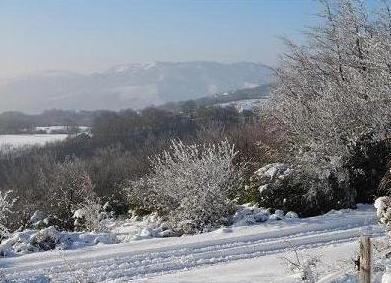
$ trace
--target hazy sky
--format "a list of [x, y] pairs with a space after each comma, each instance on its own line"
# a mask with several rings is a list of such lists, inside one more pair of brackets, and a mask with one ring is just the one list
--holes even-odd
[[279, 36], [284, 35], [301, 40], [300, 31], [315, 21], [314, 15], [317, 11], [318, 2], [310, 0], [152, 0], [0, 0], [0, 77], [9, 77], [24, 73], [43, 70], [68, 70], [82, 72], [100, 71], [117, 64], [133, 62], [207, 60], [224, 61], [253, 61], [274, 64], [282, 48]]

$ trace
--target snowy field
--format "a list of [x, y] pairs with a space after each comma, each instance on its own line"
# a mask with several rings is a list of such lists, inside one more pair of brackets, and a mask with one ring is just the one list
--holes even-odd
[[[70, 127], [68, 126], [48, 126], [42, 127], [35, 127], [35, 130], [43, 132], [47, 134], [55, 134], [59, 132], [63, 132], [67, 133], [68, 132]], [[78, 133], [79, 132], [86, 133], [90, 131], [91, 129], [90, 127], [84, 126], [77, 126]]]
[[59, 141], [64, 140], [66, 139], [68, 135], [64, 134], [35, 134], [33, 135], [0, 135], [0, 149], [3, 147], [9, 147], [13, 148], [17, 147], [37, 145], [43, 145], [49, 142]]
[[[318, 256], [320, 265], [315, 268], [320, 282], [354, 282], [354, 265], [352, 260], [356, 254], [358, 237], [363, 233], [370, 233], [374, 238], [383, 236], [382, 229], [377, 225], [375, 210], [370, 206], [360, 205], [358, 210], [349, 210], [333, 211], [325, 215], [303, 219], [291, 219], [270, 221], [256, 225], [222, 228], [212, 232], [197, 235], [167, 238], [155, 238], [143, 240], [129, 240], [123, 243], [91, 246], [78, 249], [62, 251], [58, 250], [36, 253], [0, 259], [1, 273], [5, 282], [167, 282], [300, 282], [298, 275], [290, 271], [283, 257], [293, 257], [293, 250], [297, 250], [302, 260], [311, 256]], [[116, 229], [117, 234], [126, 233], [132, 229], [126, 225]], [[379, 279], [381, 274], [375, 274]]]
[[231, 106], [235, 108], [240, 112], [247, 111], [253, 111], [256, 109], [262, 109], [266, 104], [269, 100], [266, 98], [261, 98], [257, 99], [253, 99], [241, 100], [230, 102], [217, 104], [218, 106], [223, 107], [231, 107]]

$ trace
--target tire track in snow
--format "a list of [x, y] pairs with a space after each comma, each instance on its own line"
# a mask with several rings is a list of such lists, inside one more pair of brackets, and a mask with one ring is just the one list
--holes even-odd
[[[116, 244], [105, 247], [106, 253], [102, 254], [93, 249], [72, 250], [77, 253], [70, 256], [77, 258], [77, 262], [84, 261], [102, 259], [109, 257], [114, 258], [133, 255], [137, 256], [141, 252], [150, 253], [163, 252], [169, 250], [171, 253], [183, 251], [187, 251], [190, 247], [193, 251], [199, 249], [204, 249], [209, 246], [224, 245], [242, 245], [247, 242], [252, 244], [256, 241], [269, 241], [275, 239], [281, 239], [313, 234], [330, 231], [339, 231], [351, 228], [360, 227], [369, 227], [369, 224], [376, 224], [376, 219], [371, 212], [370, 218], [364, 210], [355, 215], [349, 215], [349, 221], [346, 221], [346, 215], [341, 214], [336, 217], [333, 215], [331, 220], [328, 214], [302, 220], [298, 222], [286, 223], [278, 231], [275, 227], [269, 230], [263, 230], [259, 233], [252, 231], [248, 234], [244, 235], [239, 235], [227, 233], [222, 233], [225, 237], [210, 240], [206, 238], [186, 237], [185, 239], [193, 238], [192, 242], [186, 241], [184, 243], [178, 238], [170, 238], [166, 239], [179, 239], [180, 243], [171, 241], [171, 243], [165, 242], [163, 246], [156, 246], [153, 241], [146, 247], [142, 247], [141, 249], [125, 246], [118, 249]], [[42, 267], [46, 264], [53, 264], [54, 260], [49, 253], [55, 253], [48, 251], [48, 260], [34, 260], [27, 262], [23, 261], [23, 269]], [[14, 265], [13, 258], [6, 258], [2, 263], [0, 260], [0, 266], [7, 267], [7, 261]], [[256, 226], [250, 226], [251, 227], [257, 228], [257, 224]], [[112, 250], [107, 247], [114, 247]], [[145, 240], [140, 242], [146, 243]], [[39, 253], [34, 254], [39, 256]], [[202, 235], [206, 236], [208, 233]], [[60, 263], [62, 261], [56, 260]]]
[[[300, 249], [321, 246], [355, 240], [361, 233], [363, 226], [357, 226], [345, 229], [337, 228], [325, 230], [321, 229], [304, 233], [298, 233], [281, 237], [281, 233], [274, 232], [247, 236], [185, 244], [177, 247], [166, 247], [139, 251], [131, 255], [121, 255], [107, 259], [89, 260], [85, 259], [81, 262], [66, 259], [67, 263], [58, 264], [54, 266], [34, 266], [34, 268], [26, 268], [22, 273], [12, 268], [7, 268], [3, 271], [9, 281], [28, 282], [33, 278], [43, 278], [40, 282], [45, 282], [43, 275], [51, 275], [53, 282], [76, 282], [81, 280], [76, 278], [74, 274], [85, 274], [82, 278], [88, 278], [93, 282], [112, 280], [116, 280], [120, 282], [149, 277], [202, 266], [229, 262], [235, 260], [252, 258], [288, 250], [294, 246]], [[379, 229], [375, 229], [374, 233], [379, 235], [383, 232]], [[287, 233], [293, 229], [286, 229]]]

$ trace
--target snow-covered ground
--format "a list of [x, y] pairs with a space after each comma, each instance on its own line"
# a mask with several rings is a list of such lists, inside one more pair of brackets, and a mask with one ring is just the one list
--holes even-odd
[[1, 259], [0, 264], [2, 277], [9, 282], [126, 282], [132, 280], [139, 282], [298, 282], [297, 275], [290, 272], [282, 258], [292, 256], [292, 250], [297, 249], [302, 259], [311, 255], [319, 255], [320, 263], [317, 271], [322, 282], [344, 282], [354, 273], [352, 259], [355, 255], [358, 237], [363, 233], [368, 233], [375, 237], [383, 236], [383, 231], [376, 223], [375, 210], [370, 206], [361, 206], [356, 210], [333, 211], [325, 215], [304, 219], [290, 219], [270, 221], [255, 225], [223, 228], [199, 235], [131, 241], [126, 243], [90, 246], [81, 249], [61, 251], [57, 250]]
[[263, 106], [268, 102], [268, 98], [261, 98], [257, 99], [253, 99], [241, 100], [231, 102], [216, 104], [221, 107], [226, 107], [231, 106], [236, 108], [239, 112], [248, 111], [252, 111], [255, 109], [262, 109]]
[[[70, 127], [68, 126], [41, 126], [39, 127], [35, 127], [35, 130], [38, 131], [44, 132], [47, 134], [55, 134], [59, 132], [68, 132]], [[77, 126], [77, 128], [78, 132], [82, 133], [86, 133], [90, 131], [91, 129], [90, 127], [84, 126]]]
[[49, 142], [60, 141], [66, 139], [68, 135], [64, 134], [35, 134], [31, 135], [0, 135], [0, 149], [3, 147], [16, 147], [36, 145], [43, 145]]

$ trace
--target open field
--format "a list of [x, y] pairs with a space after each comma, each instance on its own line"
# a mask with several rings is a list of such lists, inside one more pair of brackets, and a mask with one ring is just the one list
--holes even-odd
[[64, 134], [35, 134], [33, 135], [0, 135], [0, 148], [3, 147], [17, 147], [26, 146], [39, 145], [43, 145], [49, 142], [60, 141], [66, 139], [68, 135]]

